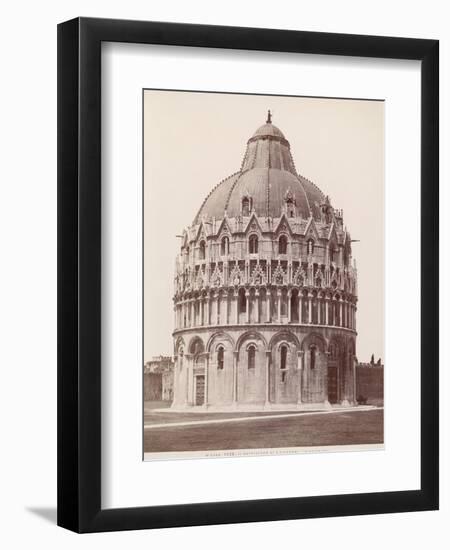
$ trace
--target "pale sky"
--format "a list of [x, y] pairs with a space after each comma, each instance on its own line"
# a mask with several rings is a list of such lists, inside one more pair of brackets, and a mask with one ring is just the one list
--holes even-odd
[[359, 361], [369, 361], [372, 353], [384, 360], [384, 102], [374, 101], [208, 93], [157, 91], [146, 90], [144, 97], [144, 361], [155, 355], [172, 355], [173, 307], [172, 297], [175, 259], [181, 242], [177, 237], [193, 220], [205, 197], [224, 178], [239, 170], [246, 148], [246, 142], [265, 121], [268, 108], [273, 114], [273, 124], [279, 127], [290, 144], [297, 171], [315, 183], [331, 200], [333, 207], [344, 210], [344, 222], [352, 237], [360, 241], [352, 244], [358, 270], [357, 354]]

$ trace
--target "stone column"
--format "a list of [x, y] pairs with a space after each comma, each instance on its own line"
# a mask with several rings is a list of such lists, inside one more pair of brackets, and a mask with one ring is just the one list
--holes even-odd
[[288, 323], [291, 323], [291, 302], [292, 292], [290, 288], [287, 295], [287, 301], [288, 319]]
[[246, 319], [247, 323], [250, 323], [250, 294], [249, 290], [246, 290], [245, 294], [246, 298]]
[[343, 394], [341, 402], [342, 405], [347, 406], [349, 405], [349, 378], [350, 374], [349, 367], [349, 354], [347, 349], [345, 349], [341, 356], [341, 361], [343, 361], [343, 367], [342, 371], [343, 377], [343, 385], [342, 383]]
[[237, 289], [235, 290], [234, 291], [234, 296], [235, 314], [235, 323], [238, 324], [239, 324], [239, 293]]
[[255, 292], [255, 315], [256, 317], [255, 322], [258, 323], [260, 322], [259, 302], [259, 290], [258, 288]]
[[312, 324], [312, 296], [310, 293], [308, 296], [308, 320], [309, 324]]
[[219, 325], [220, 325], [220, 291], [217, 291], [217, 303], [216, 320], [216, 324]]
[[234, 350], [233, 355], [233, 404], [236, 408], [237, 404], [237, 402], [238, 394], [237, 396], [238, 372], [238, 356], [239, 352]]
[[281, 290], [277, 290], [277, 319], [278, 323], [281, 323]]
[[326, 372], [325, 376], [324, 393], [324, 405], [331, 408], [331, 405], [328, 398], [328, 360], [330, 356], [331, 355], [329, 351], [325, 351], [324, 353], [326, 357], [326, 363], [325, 372]]
[[209, 358], [210, 354], [208, 352], [204, 354], [205, 360], [205, 386], [204, 393], [204, 407], [207, 408], [208, 406], [208, 400], [209, 394], [208, 389], [209, 369]]
[[329, 325], [329, 298], [327, 295], [325, 298], [325, 324], [328, 325]]
[[340, 312], [339, 317], [339, 326], [344, 326], [343, 319], [343, 305], [341, 300], [339, 303]]
[[267, 286], [266, 289], [266, 322], [270, 322], [271, 317], [270, 313], [270, 290]]
[[[309, 363], [306, 359], [306, 352], [303, 352], [303, 356], [302, 365], [303, 365], [302, 372], [302, 392], [305, 391], [306, 397], [305, 401], [303, 402], [308, 402], [308, 379]], [[302, 398], [302, 403], [303, 401], [303, 396]]]
[[302, 388], [303, 386], [302, 381], [302, 377], [303, 367], [302, 369], [303, 357], [304, 353], [302, 350], [298, 351], [297, 352], [297, 362], [298, 384], [298, 391], [297, 404], [299, 407], [302, 403]]
[[265, 402], [264, 407], [269, 409], [270, 405], [270, 365], [271, 353], [270, 351], [266, 351], [266, 355], [265, 376]]
[[225, 317], [223, 325], [224, 324], [228, 324], [229, 320], [229, 293], [227, 289], [225, 292]]
[[299, 310], [299, 323], [302, 324], [303, 322], [303, 302], [301, 293], [300, 291], [298, 296]]
[[189, 354], [185, 354], [184, 357], [186, 367], [185, 376], [185, 391], [186, 389], [185, 400], [187, 406], [188, 406], [192, 404], [190, 398], [190, 376], [191, 366], [192, 356]]
[[204, 324], [209, 325], [210, 323], [210, 293], [208, 292], [206, 299], [206, 323]]
[[320, 325], [322, 321], [321, 318], [321, 305], [322, 303], [319, 297], [317, 297], [317, 306], [318, 320], [318, 324]]

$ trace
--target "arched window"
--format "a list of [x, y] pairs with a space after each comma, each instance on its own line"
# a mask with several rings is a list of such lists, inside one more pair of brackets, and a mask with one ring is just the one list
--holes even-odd
[[258, 237], [255, 235], [251, 235], [249, 239], [249, 253], [252, 254], [256, 254], [258, 251]]
[[247, 299], [245, 294], [245, 290], [241, 288], [239, 291], [239, 311], [240, 313], [244, 313], [246, 312], [247, 304]]
[[224, 256], [228, 255], [229, 253], [229, 238], [226, 236], [224, 236], [221, 241], [221, 255]]
[[334, 262], [335, 260], [335, 250], [334, 245], [331, 245], [329, 249], [329, 256], [330, 262]]
[[223, 346], [221, 346], [218, 348], [217, 357], [217, 366], [218, 370], [223, 370], [224, 366], [224, 350]]
[[286, 254], [287, 252], [287, 242], [288, 244], [287, 238], [285, 235], [281, 235], [279, 238], [279, 254]]
[[205, 241], [201, 241], [200, 243], [199, 250], [199, 255], [200, 259], [205, 259], [205, 247], [206, 249]]
[[242, 200], [242, 215], [245, 216], [249, 216], [250, 214], [250, 198], [248, 197], [244, 197]]
[[310, 348], [310, 367], [312, 371], [315, 368], [316, 364], [316, 347], [315, 345], [311, 345]]
[[338, 351], [337, 346], [335, 342], [331, 342], [329, 348], [330, 355], [331, 359], [337, 359], [338, 355]]
[[247, 351], [248, 355], [248, 370], [253, 370], [255, 367], [255, 363], [256, 349], [254, 345], [250, 345]]
[[281, 378], [281, 382], [285, 382], [286, 378], [287, 360], [287, 346], [283, 345], [280, 348], [280, 362]]
[[286, 369], [287, 350], [287, 346], [283, 345], [280, 348], [280, 369], [282, 370]]
[[310, 238], [307, 242], [307, 251], [308, 255], [313, 254], [314, 250], [314, 241], [311, 239]]

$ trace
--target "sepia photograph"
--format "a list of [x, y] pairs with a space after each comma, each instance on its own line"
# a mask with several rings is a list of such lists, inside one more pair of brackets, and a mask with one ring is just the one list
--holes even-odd
[[385, 250], [384, 210], [385, 106], [382, 100], [284, 96], [146, 89], [143, 94], [143, 460], [384, 449], [384, 284]]

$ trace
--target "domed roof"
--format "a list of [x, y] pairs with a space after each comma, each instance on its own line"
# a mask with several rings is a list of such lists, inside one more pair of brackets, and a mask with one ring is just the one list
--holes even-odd
[[257, 129], [253, 136], [253, 137], [262, 136], [272, 136], [279, 137], [284, 139], [284, 136], [280, 129], [271, 123], [266, 123]]
[[308, 180], [297, 173], [290, 149], [290, 145], [280, 130], [272, 124], [270, 110], [265, 124], [259, 128], [249, 140], [240, 171], [225, 179], [216, 186], [205, 200], [193, 223], [198, 224], [204, 218], [211, 218], [222, 219], [226, 211], [228, 217], [236, 217], [241, 214], [241, 204], [244, 196], [251, 197], [253, 208], [258, 216], [280, 217], [284, 209], [286, 197], [291, 196], [294, 200], [296, 208], [296, 215], [306, 219], [311, 216], [320, 221], [320, 204], [324, 202], [325, 197], [318, 187]]

